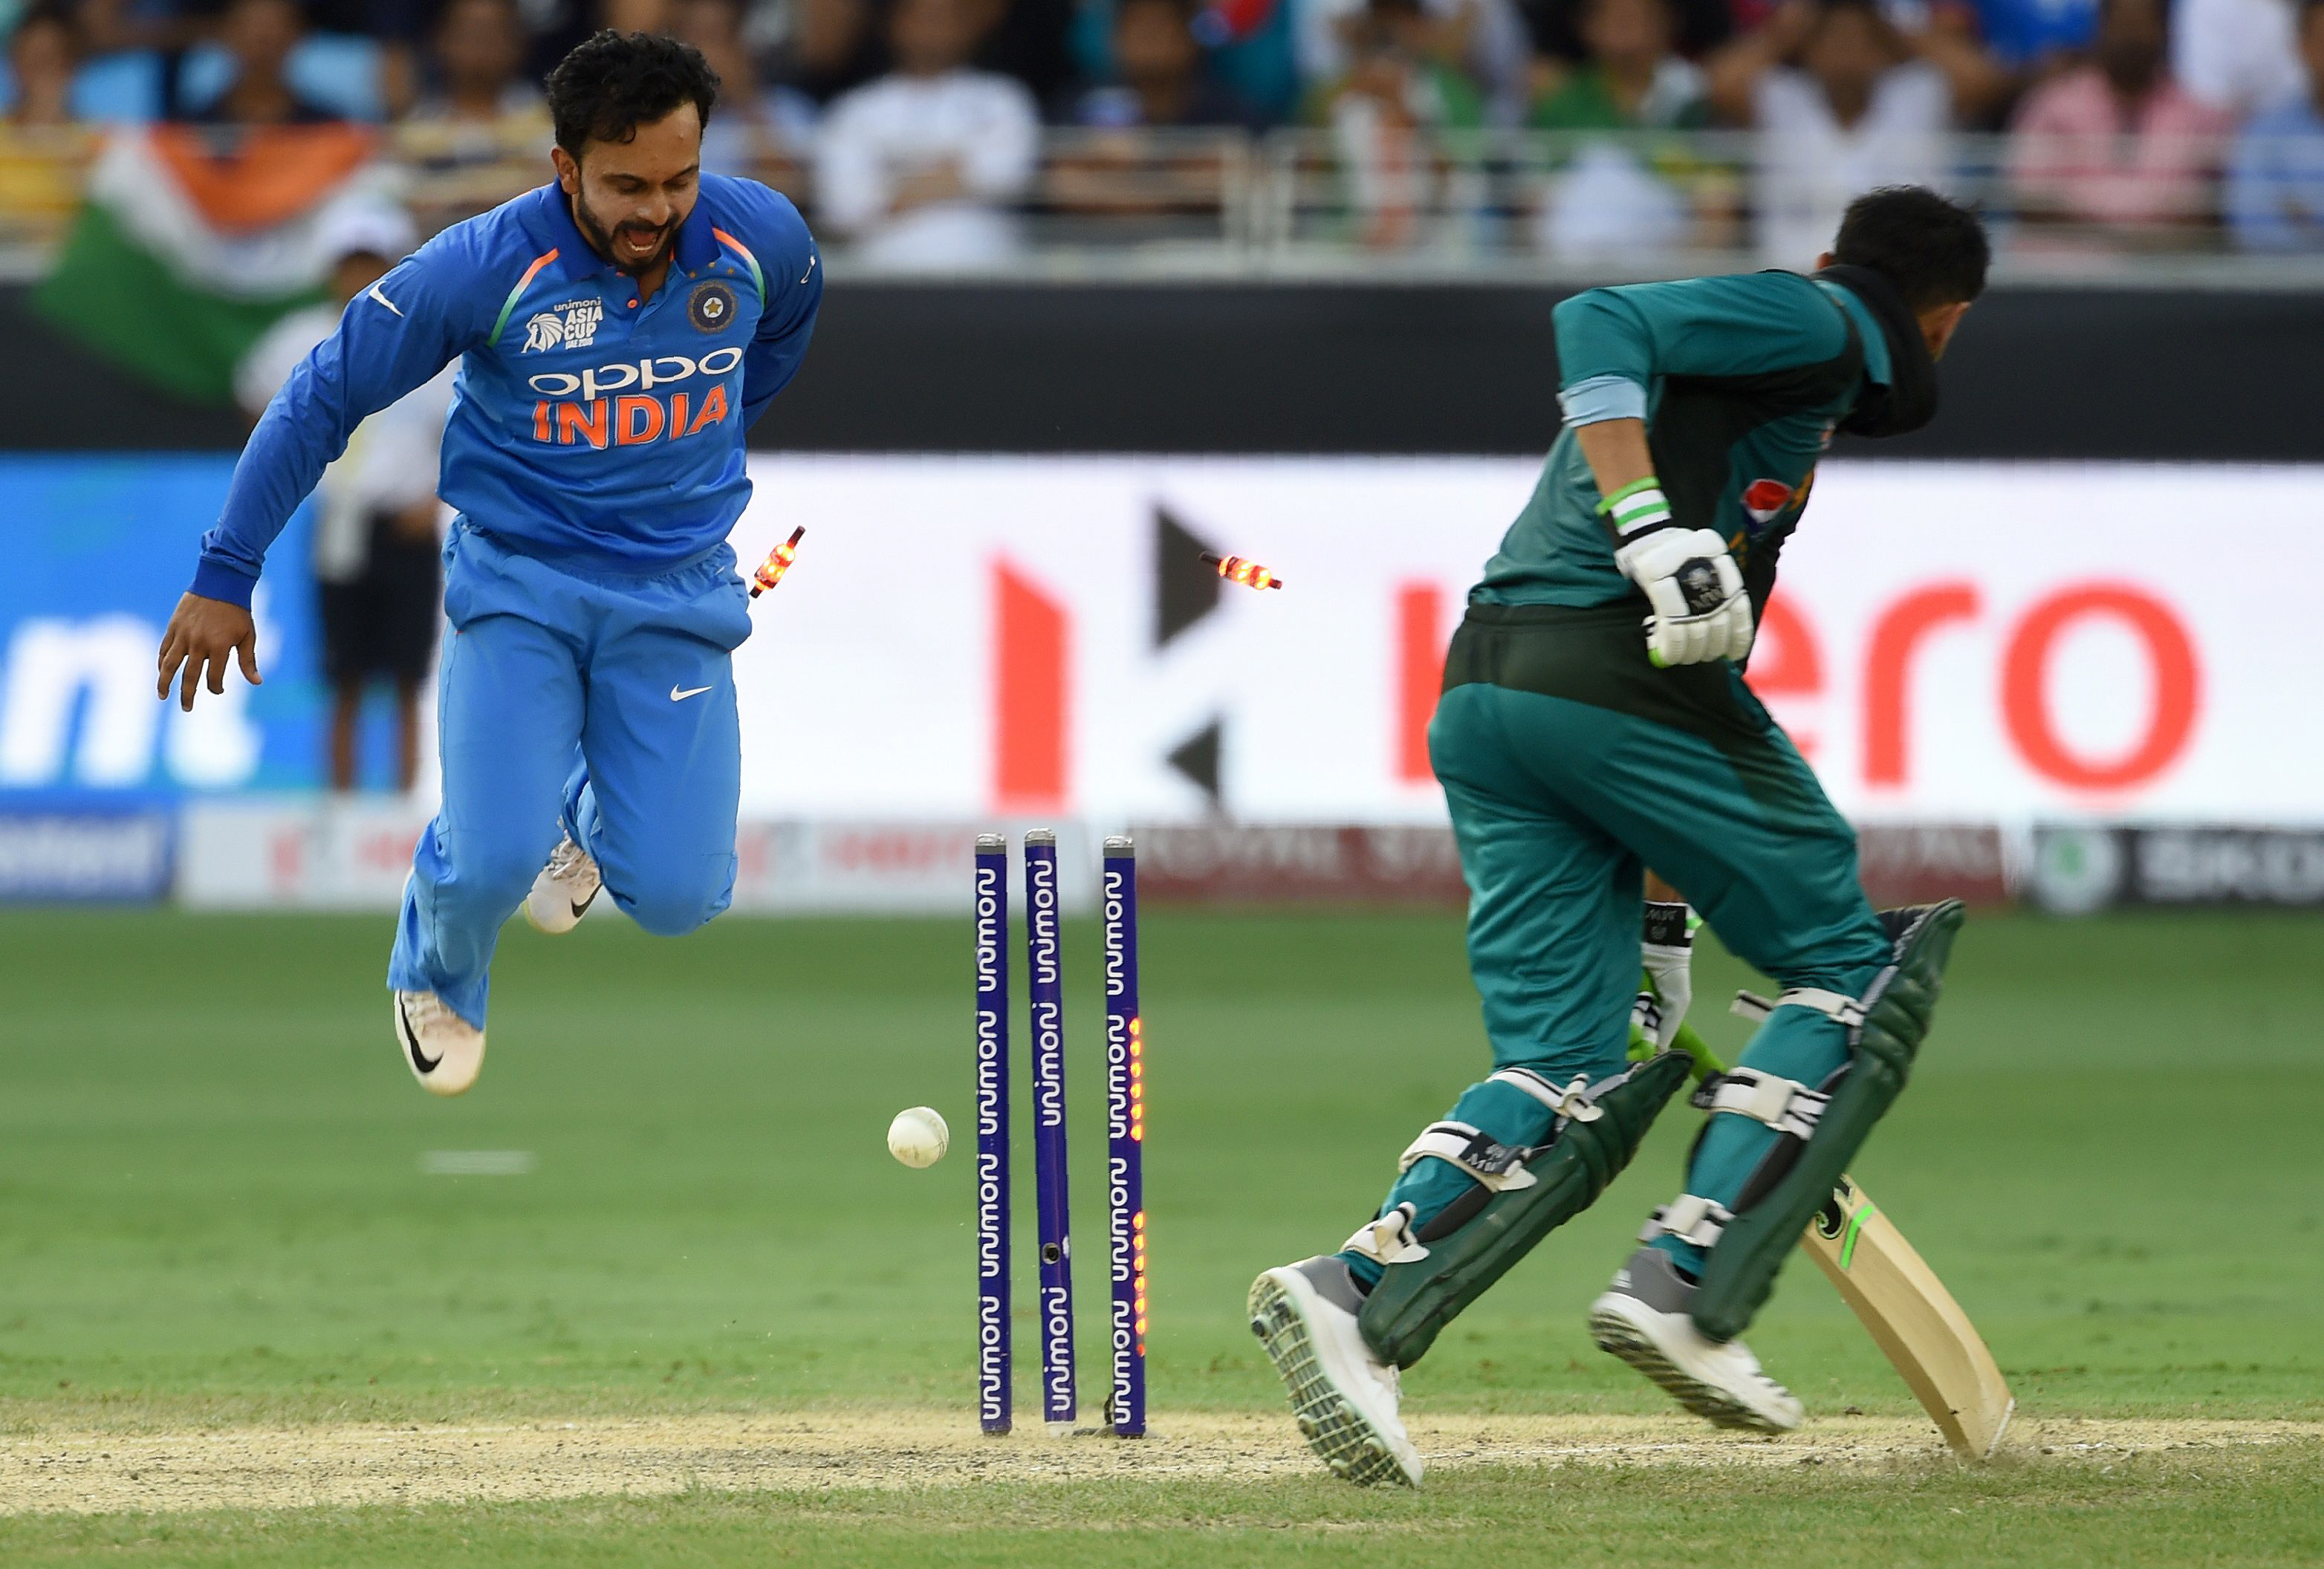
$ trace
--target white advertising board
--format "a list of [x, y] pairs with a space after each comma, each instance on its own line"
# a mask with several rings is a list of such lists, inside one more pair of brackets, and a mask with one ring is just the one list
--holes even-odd
[[[745, 817], [966, 822], [1029, 815], [1095, 820], [1398, 823], [1442, 820], [1423, 739], [1442, 654], [1470, 586], [1533, 485], [1537, 464], [1504, 459], [842, 457], [755, 455], [756, 497], [733, 535], [746, 568], [796, 524], [808, 525], [797, 568], [758, 608], [758, 632], [737, 657], [743, 706]], [[2030, 823], [2035, 818], [2324, 822], [2324, 639], [2300, 606], [2324, 561], [2324, 468], [1830, 462], [1824, 465], [1753, 662], [1752, 680], [1811, 757], [1840, 809], [1860, 820]], [[1287, 583], [1264, 594], [1185, 577], [1202, 545], [1260, 560]]]

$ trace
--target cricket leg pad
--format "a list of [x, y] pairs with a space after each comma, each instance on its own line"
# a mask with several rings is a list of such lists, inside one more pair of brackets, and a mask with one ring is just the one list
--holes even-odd
[[[1849, 1027], [1849, 1058], [1840, 1072], [1812, 1093], [1818, 1104], [1806, 1138], [1772, 1122], [1783, 1132], [1736, 1200], [1731, 1216], [1715, 1217], [1711, 1230], [1689, 1209], [1683, 1217], [1709, 1251], [1689, 1311], [1697, 1328], [1711, 1341], [1729, 1341], [1740, 1334], [1769, 1297], [1779, 1269], [1882, 1115], [1901, 1092], [1930, 1023], [1954, 940], [1967, 912], [1958, 900], [1883, 913], [1895, 937], [1894, 956], [1860, 1001], [1839, 1002], [1830, 1011]], [[1738, 1103], [1715, 1109], [1760, 1115]], [[1791, 1115], [1804, 1108], [1806, 1099], [1794, 1094]], [[1786, 993], [1786, 1001], [1821, 994]], [[1660, 1219], [1647, 1232], [1671, 1229]]]
[[1522, 1160], [1496, 1174], [1500, 1186], [1477, 1186], [1471, 1202], [1455, 1202], [1403, 1241], [1365, 1301], [1358, 1320], [1364, 1338], [1384, 1361], [1402, 1369], [1420, 1360], [1443, 1328], [1558, 1225], [1586, 1209], [1631, 1159], [1659, 1112], [1687, 1078], [1692, 1059], [1676, 1050], [1657, 1055], [1578, 1094], [1570, 1088], [1546, 1142], [1524, 1152]]

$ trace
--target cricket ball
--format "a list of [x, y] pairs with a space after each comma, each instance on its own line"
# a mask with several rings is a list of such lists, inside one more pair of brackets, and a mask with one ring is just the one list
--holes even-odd
[[888, 1148], [897, 1159], [907, 1166], [920, 1169], [931, 1166], [943, 1157], [948, 1148], [949, 1135], [944, 1118], [931, 1107], [911, 1107], [897, 1114], [888, 1131]]

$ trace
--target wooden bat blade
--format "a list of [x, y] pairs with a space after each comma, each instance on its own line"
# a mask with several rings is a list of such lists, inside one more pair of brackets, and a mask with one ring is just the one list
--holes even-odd
[[1812, 1257], [1906, 1382], [1955, 1452], [1968, 1458], [1985, 1459], [1996, 1450], [2015, 1409], [2015, 1400], [1980, 1334], [1933, 1271], [1852, 1180], [1844, 1177], [1829, 1203], [1803, 1234], [1802, 1245]]

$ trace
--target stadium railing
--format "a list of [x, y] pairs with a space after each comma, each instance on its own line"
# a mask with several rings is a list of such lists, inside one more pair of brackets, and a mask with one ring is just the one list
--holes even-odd
[[[1896, 147], [1878, 168], [1838, 167], [1755, 133], [1422, 131], [1384, 135], [1352, 120], [1333, 127], [1271, 132], [1050, 130], [1015, 215], [1022, 245], [1001, 263], [1011, 275], [1574, 279], [1688, 273], [1812, 260], [1849, 195], [1863, 185], [1922, 180], [1978, 204], [1994, 228], [1999, 277], [2018, 281], [2324, 284], [2324, 228], [2282, 229], [2279, 252], [2247, 249], [2228, 209], [2229, 142], [2160, 148], [2125, 138], [2030, 144], [2005, 135], [1942, 135]], [[401, 125], [384, 134], [382, 156], [401, 170], [406, 199], [429, 232], [540, 182], [547, 170], [537, 121], [497, 137], [487, 128]], [[79, 129], [38, 134], [0, 129], [0, 274], [34, 277], [67, 228], [102, 133]], [[813, 151], [761, 142], [762, 155], [745, 170], [791, 193], [813, 217], [816, 199]], [[826, 226], [822, 235], [836, 266], [863, 275], [879, 272]]]

